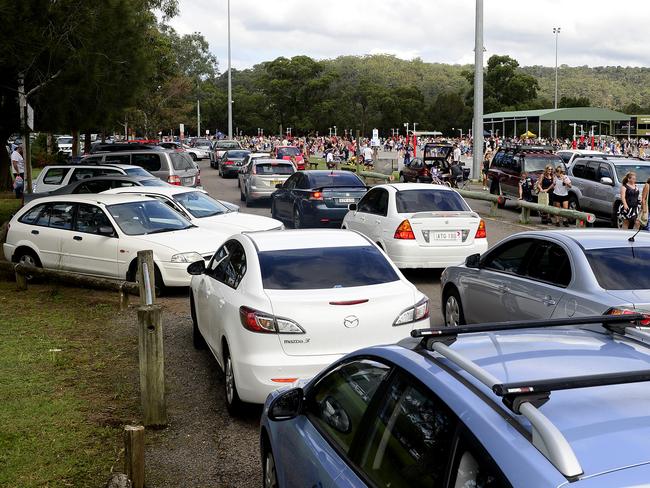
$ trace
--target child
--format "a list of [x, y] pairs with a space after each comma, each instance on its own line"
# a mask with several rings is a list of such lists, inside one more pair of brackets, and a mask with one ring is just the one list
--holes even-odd
[[529, 202], [533, 202], [533, 190], [534, 186], [532, 180], [528, 175], [528, 173], [524, 171], [521, 175], [521, 178], [519, 182], [519, 199]]

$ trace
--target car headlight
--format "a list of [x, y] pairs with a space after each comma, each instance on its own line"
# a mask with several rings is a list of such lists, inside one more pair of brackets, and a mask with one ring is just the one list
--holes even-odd
[[195, 252], [187, 252], [183, 253], [176, 254], [171, 257], [171, 263], [192, 263], [198, 261], [202, 261], [203, 257], [199, 253]]

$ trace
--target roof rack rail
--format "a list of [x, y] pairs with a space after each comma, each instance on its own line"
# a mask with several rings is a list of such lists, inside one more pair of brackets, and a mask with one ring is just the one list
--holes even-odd
[[589, 158], [604, 159], [631, 159], [636, 160], [645, 161], [645, 159], [638, 156], [626, 155], [602, 154], [587, 154], [583, 155], [580, 155], [577, 159]]
[[415, 329], [410, 333], [413, 338], [422, 338], [421, 345], [426, 349], [436, 352], [482, 383], [493, 391], [513, 413], [524, 416], [529, 421], [533, 428], [532, 444], [568, 479], [574, 479], [583, 474], [583, 470], [570, 444], [556, 426], [538, 409], [549, 400], [552, 391], [638, 382], [650, 381], [650, 369], [629, 373], [619, 373], [513, 383], [503, 383], [487, 371], [449, 346], [455, 341], [458, 334], [469, 333], [566, 326], [571, 325], [601, 324], [608, 329], [620, 332], [621, 328], [612, 327], [612, 325], [630, 323], [644, 319], [641, 314], [610, 316], [595, 316], [539, 321], [503, 322], [470, 325], [448, 328]]

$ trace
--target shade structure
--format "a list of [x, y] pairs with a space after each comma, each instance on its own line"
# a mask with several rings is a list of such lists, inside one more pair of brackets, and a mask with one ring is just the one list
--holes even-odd
[[530, 131], [528, 131], [524, 133], [519, 137], [524, 138], [536, 138], [537, 136], [537, 135]]

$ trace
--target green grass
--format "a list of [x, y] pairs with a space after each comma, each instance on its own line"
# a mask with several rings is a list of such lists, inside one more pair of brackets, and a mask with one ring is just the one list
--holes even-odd
[[0, 487], [73, 487], [102, 486], [120, 457], [121, 439], [121, 426], [137, 418], [137, 400], [131, 372], [137, 368], [137, 342], [132, 335], [121, 334], [114, 322], [117, 297], [112, 294], [67, 288], [33, 285], [25, 292], [16, 292], [14, 283], [0, 282]]
[[15, 198], [15, 194], [7, 192], [2, 192], [4, 193], [0, 193], [0, 225], [6, 221], [8, 221], [11, 217], [21, 206], [21, 200]]

